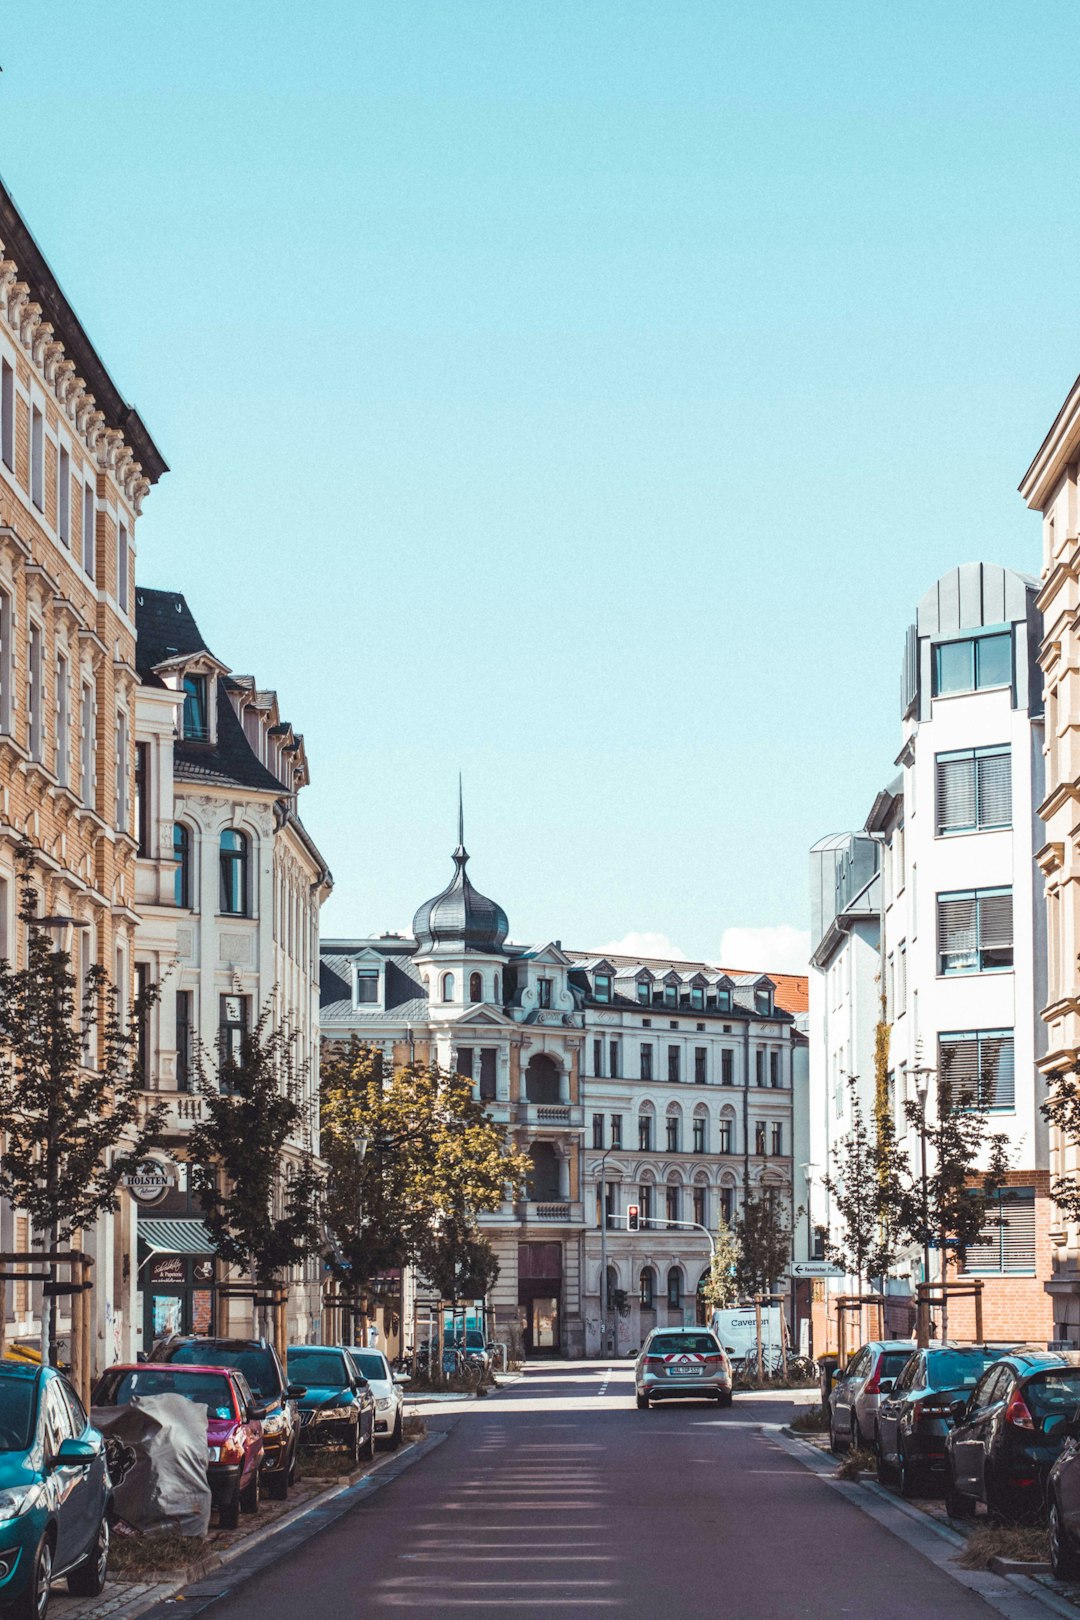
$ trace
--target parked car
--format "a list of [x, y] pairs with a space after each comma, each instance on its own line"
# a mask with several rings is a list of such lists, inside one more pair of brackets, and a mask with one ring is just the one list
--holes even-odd
[[945, 1473], [945, 1503], [949, 1515], [960, 1518], [971, 1517], [981, 1500], [992, 1516], [1014, 1522], [1040, 1514], [1044, 1509], [1048, 1476], [1065, 1443], [1068, 1427], [1080, 1405], [1080, 1352], [1018, 1351], [1008, 1353], [984, 1373], [946, 1440]]
[[97, 1597], [105, 1585], [110, 1543], [111, 1490], [102, 1437], [91, 1425], [76, 1392], [64, 1377], [53, 1369], [5, 1361], [0, 1362], [0, 1606], [12, 1620], [45, 1620], [52, 1580], [66, 1574], [69, 1592], [80, 1597]]
[[475, 1328], [467, 1328], [462, 1331], [461, 1327], [446, 1331], [444, 1343], [448, 1348], [461, 1351], [465, 1356], [466, 1360], [479, 1366], [486, 1377], [491, 1371], [492, 1357], [482, 1330]]
[[94, 1406], [122, 1406], [137, 1398], [175, 1393], [207, 1408], [207, 1471], [213, 1505], [217, 1510], [221, 1528], [236, 1528], [240, 1512], [256, 1513], [260, 1504], [263, 1454], [262, 1419], [265, 1408], [256, 1400], [242, 1373], [235, 1369], [209, 1365], [178, 1366], [143, 1363], [110, 1367], [100, 1378], [92, 1396]]
[[833, 1452], [849, 1449], [872, 1449], [876, 1444], [877, 1411], [882, 1396], [890, 1392], [898, 1375], [912, 1353], [913, 1347], [911, 1340], [869, 1341], [852, 1356], [834, 1383], [830, 1399], [830, 1445]]
[[310, 1445], [329, 1443], [344, 1444], [356, 1461], [374, 1456], [375, 1438], [375, 1399], [367, 1382], [357, 1371], [344, 1348], [337, 1346], [298, 1345], [287, 1348], [287, 1367], [289, 1378], [305, 1388], [305, 1394], [298, 1401], [302, 1443]]
[[702, 1328], [657, 1328], [650, 1333], [637, 1359], [634, 1371], [636, 1404], [639, 1409], [646, 1409], [653, 1401], [672, 1398], [692, 1398], [713, 1400], [728, 1407], [732, 1402], [732, 1377], [730, 1361], [722, 1345], [710, 1330]]
[[178, 1365], [211, 1365], [235, 1368], [241, 1372], [265, 1411], [262, 1423], [264, 1458], [261, 1477], [269, 1496], [276, 1500], [284, 1500], [295, 1475], [300, 1423], [296, 1403], [305, 1392], [303, 1385], [290, 1385], [274, 1347], [264, 1340], [190, 1337], [166, 1340], [155, 1346], [151, 1360]]
[[984, 1371], [1014, 1347], [939, 1343], [913, 1352], [902, 1368], [891, 1392], [881, 1397], [877, 1413], [878, 1479], [883, 1483], [897, 1482], [903, 1496], [912, 1496], [939, 1488], [944, 1477], [945, 1439], [954, 1424], [957, 1406], [964, 1405]]
[[375, 1402], [374, 1428], [376, 1436], [385, 1441], [390, 1449], [395, 1450], [401, 1445], [403, 1431], [403, 1409], [404, 1399], [402, 1385], [405, 1381], [405, 1375], [393, 1372], [385, 1355], [378, 1350], [350, 1347], [347, 1352], [358, 1376], [366, 1380]]

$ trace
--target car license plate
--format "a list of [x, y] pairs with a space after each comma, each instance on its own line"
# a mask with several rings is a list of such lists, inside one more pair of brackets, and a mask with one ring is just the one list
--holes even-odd
[[686, 1365], [670, 1369], [671, 1375], [677, 1377], [689, 1377], [703, 1376], [705, 1370], [702, 1366], [694, 1365]]

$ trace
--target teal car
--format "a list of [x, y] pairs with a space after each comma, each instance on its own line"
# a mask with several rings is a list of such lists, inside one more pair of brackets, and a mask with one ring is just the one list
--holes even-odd
[[344, 1445], [354, 1461], [373, 1458], [375, 1446], [375, 1401], [369, 1385], [342, 1347], [304, 1345], [288, 1347], [287, 1372], [290, 1384], [304, 1389], [297, 1401], [301, 1443], [308, 1446], [330, 1444]]
[[75, 1390], [59, 1371], [0, 1360], [0, 1615], [18, 1620], [45, 1620], [52, 1580], [66, 1574], [69, 1592], [80, 1597], [96, 1597], [104, 1588], [109, 1553], [111, 1489], [102, 1436], [91, 1424]]

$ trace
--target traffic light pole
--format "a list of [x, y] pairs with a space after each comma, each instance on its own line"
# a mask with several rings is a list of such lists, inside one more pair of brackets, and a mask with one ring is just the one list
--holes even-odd
[[647, 1218], [641, 1219], [637, 1212], [638, 1206], [631, 1206], [632, 1211], [637, 1220], [637, 1226], [630, 1226], [631, 1211], [628, 1211], [628, 1230], [638, 1230], [652, 1227], [657, 1230], [665, 1228], [678, 1227], [697, 1230], [705, 1235], [710, 1245], [711, 1262], [715, 1263], [715, 1242], [709, 1229], [701, 1223], [670, 1219], [662, 1221], [653, 1221]]

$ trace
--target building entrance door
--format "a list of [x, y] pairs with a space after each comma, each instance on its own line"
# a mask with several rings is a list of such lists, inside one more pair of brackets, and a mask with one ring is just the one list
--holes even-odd
[[526, 1356], [550, 1356], [559, 1354], [561, 1347], [560, 1313], [562, 1290], [562, 1245], [558, 1242], [519, 1243], [518, 1250], [518, 1295], [519, 1315]]
[[537, 1353], [549, 1353], [557, 1349], [559, 1344], [558, 1301], [557, 1297], [548, 1296], [533, 1299], [531, 1303], [531, 1328], [532, 1350]]

